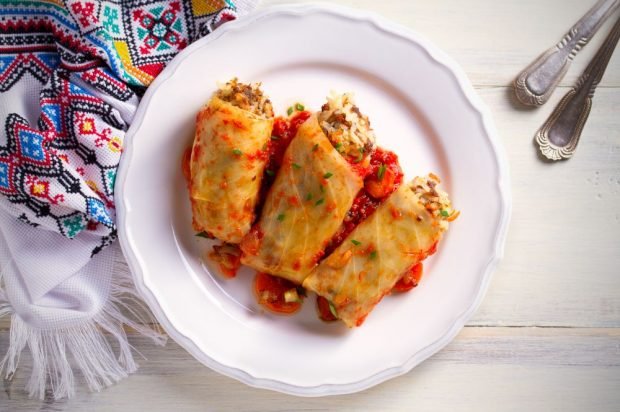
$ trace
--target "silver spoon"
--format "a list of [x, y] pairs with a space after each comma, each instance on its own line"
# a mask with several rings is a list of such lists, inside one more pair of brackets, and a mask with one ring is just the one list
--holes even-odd
[[565, 95], [538, 132], [535, 138], [543, 155], [551, 160], [569, 159], [575, 152], [582, 130], [587, 119], [592, 105], [592, 100], [595, 90], [603, 75], [620, 37], [620, 19], [619, 17], [611, 31], [598, 51], [578, 80], [575, 86]]
[[607, 18], [611, 15], [620, 4], [620, 0], [599, 0], [569, 31], [559, 43], [544, 53], [521, 72], [514, 82], [516, 96], [522, 104], [530, 106], [540, 106], [546, 102], [567, 71], [573, 59], [581, 49], [585, 46]]

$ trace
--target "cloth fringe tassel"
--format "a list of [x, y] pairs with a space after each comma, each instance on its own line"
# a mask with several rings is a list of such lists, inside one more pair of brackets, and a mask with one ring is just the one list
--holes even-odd
[[[159, 328], [151, 329], [148, 325], [156, 324], [151, 313], [139, 297], [128, 274], [117, 274], [112, 281], [110, 297], [100, 313], [91, 319], [75, 326], [49, 330], [33, 328], [25, 323], [12, 309], [1, 286], [2, 279], [0, 274], [0, 318], [10, 315], [11, 319], [9, 348], [0, 365], [0, 375], [5, 373], [5, 379], [12, 379], [18, 366], [22, 351], [28, 346], [32, 359], [32, 370], [26, 386], [29, 396], [43, 399], [48, 388], [55, 399], [75, 396], [74, 368], [80, 371], [90, 390], [98, 391], [126, 377], [137, 370], [138, 365], [134, 360], [132, 353], [133, 348], [128, 342], [124, 327], [129, 327], [142, 335], [152, 339], [158, 345], [165, 345], [167, 338]], [[109, 341], [118, 343], [119, 353], [117, 358]]]

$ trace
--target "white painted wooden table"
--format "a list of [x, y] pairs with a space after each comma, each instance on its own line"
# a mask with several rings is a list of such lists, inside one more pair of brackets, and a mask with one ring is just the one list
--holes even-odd
[[[537, 55], [560, 39], [568, 27], [590, 7], [594, 0], [432, 0], [340, 0], [341, 4], [375, 11], [426, 36], [459, 62], [492, 112], [510, 161], [513, 196], [513, 214], [505, 254], [481, 308], [453, 343], [408, 374], [358, 394], [316, 399], [303, 399], [248, 387], [205, 368], [173, 342], [161, 349], [135, 336], [132, 342], [146, 357], [137, 374], [100, 393], [88, 393], [81, 389], [73, 400], [29, 400], [22, 390], [29, 365], [27, 358], [11, 385], [0, 391], [0, 410], [20, 411], [31, 410], [143, 410], [156, 411], [215, 410], [219, 411], [322, 410], [382, 411], [403, 410], [490, 411], [505, 410], [620, 411], [620, 51], [614, 56], [596, 96], [576, 157], [564, 163], [548, 164], [539, 160], [531, 137], [589, 61], [611, 25], [611, 20], [579, 56], [549, 104], [535, 111], [516, 108], [509, 84], [515, 75]], [[8, 343], [8, 321], [0, 321], [0, 353], [5, 353]], [[264, 0], [262, 6], [284, 2], [276, 0]]]

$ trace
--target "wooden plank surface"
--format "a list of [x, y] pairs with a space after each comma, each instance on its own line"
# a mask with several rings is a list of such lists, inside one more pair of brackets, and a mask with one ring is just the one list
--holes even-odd
[[540, 161], [533, 143], [533, 136], [563, 94], [563, 90], [552, 97], [549, 105], [535, 111], [515, 110], [506, 96], [511, 91], [504, 88], [484, 88], [479, 90], [480, 95], [491, 109], [510, 161], [513, 198], [513, 210], [504, 259], [494, 277], [488, 294], [471, 323], [479, 325], [532, 325], [547, 326], [620, 327], [620, 92], [619, 88], [598, 89], [589, 120], [582, 134], [582, 139], [575, 157], [567, 162], [550, 164]]
[[71, 400], [54, 401], [50, 399], [42, 402], [25, 399], [18, 388], [24, 385], [25, 373], [19, 373], [11, 385], [3, 393], [6, 410], [17, 411], [39, 409], [43, 411], [120, 411], [137, 409], [153, 411], [290, 411], [294, 410], [397, 411], [405, 410], [428, 411], [472, 411], [491, 410], [522, 411], [525, 406], [531, 410], [586, 410], [613, 411], [620, 403], [620, 374], [619, 329], [570, 328], [552, 329], [544, 328], [466, 327], [458, 338], [443, 350], [409, 373], [358, 394], [321, 398], [300, 398], [259, 389], [252, 388], [203, 367], [172, 341], [165, 349], [153, 347], [141, 337], [132, 337], [132, 341], [150, 361], [142, 361], [141, 371], [101, 393], [89, 393], [82, 390]]
[[[27, 356], [13, 382], [0, 392], [0, 411], [48, 410], [173, 410], [262, 411], [306, 410], [395, 411], [408, 410], [485, 411], [505, 410], [620, 411], [620, 210], [620, 53], [615, 54], [599, 89], [576, 156], [568, 162], [549, 164], [539, 159], [531, 137], [594, 54], [604, 35], [598, 35], [581, 53], [547, 106], [530, 111], [515, 106], [509, 85], [516, 74], [536, 56], [559, 40], [567, 30], [594, 2], [581, 0], [459, 1], [339, 0], [335, 3], [371, 10], [415, 30], [435, 43], [460, 63], [491, 111], [510, 161], [513, 198], [513, 213], [504, 258], [497, 271], [482, 306], [459, 336], [446, 348], [408, 374], [358, 394], [317, 399], [303, 399], [252, 388], [208, 370], [171, 341], [166, 348], [155, 347], [140, 337], [130, 337], [136, 348], [148, 358], [136, 374], [108, 390], [93, 394], [80, 390], [75, 400], [28, 400], [22, 390], [29, 365]], [[8, 344], [8, 319], [0, 319], [0, 353], [4, 353]], [[264, 0], [261, 5], [286, 3], [279, 0]], [[610, 21], [600, 30], [603, 34], [614, 23]]]

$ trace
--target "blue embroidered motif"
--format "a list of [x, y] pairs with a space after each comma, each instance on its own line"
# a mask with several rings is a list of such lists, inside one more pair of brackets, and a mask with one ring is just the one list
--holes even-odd
[[0, 187], [5, 189], [9, 189], [10, 185], [8, 173], [9, 165], [8, 163], [0, 162]]
[[25, 130], [21, 130], [19, 133], [20, 151], [22, 155], [29, 158], [37, 161], [41, 161], [45, 159], [44, 151], [42, 145], [43, 138], [39, 134]]
[[41, 109], [43, 114], [45, 114], [53, 124], [55, 130], [61, 130], [62, 125], [61, 124], [61, 117], [60, 106], [56, 104], [44, 104]]
[[95, 221], [103, 224], [109, 227], [113, 227], [114, 223], [105, 208], [103, 202], [95, 198], [87, 198], [87, 213], [90, 218]]

